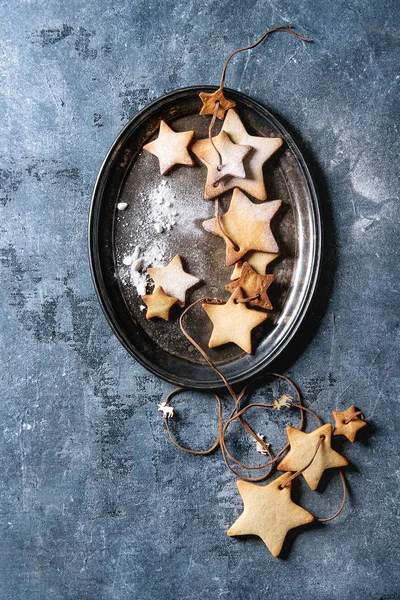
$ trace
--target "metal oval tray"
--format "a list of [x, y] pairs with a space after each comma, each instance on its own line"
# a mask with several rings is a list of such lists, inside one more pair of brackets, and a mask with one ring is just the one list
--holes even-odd
[[[181, 332], [178, 324], [180, 311], [174, 307], [169, 323], [160, 319], [146, 320], [141, 299], [123, 275], [122, 259], [138, 245], [143, 249], [153, 248], [160, 253], [158, 265], [165, 265], [177, 254], [181, 255], [186, 270], [202, 279], [202, 283], [192, 290], [188, 302], [203, 297], [229, 298], [225, 285], [229, 283], [232, 269], [225, 266], [225, 242], [202, 229], [201, 222], [213, 216], [214, 202], [203, 200], [206, 169], [198, 163], [193, 167], [177, 166], [164, 178], [159, 174], [158, 159], [146, 152], [142, 152], [143, 145], [156, 136], [160, 119], [166, 120], [176, 131], [195, 130], [195, 138], [206, 138], [210, 117], [198, 115], [202, 105], [198, 95], [200, 91], [214, 92], [215, 86], [197, 86], [172, 92], [150, 104], [130, 121], [115, 140], [101, 168], [93, 195], [89, 223], [89, 247], [92, 275], [100, 302], [113, 331], [132, 356], [154, 374], [178, 385], [196, 388], [219, 388], [223, 383]], [[194, 308], [185, 321], [188, 330], [232, 383], [238, 383], [258, 373], [274, 360], [290, 341], [305, 315], [317, 282], [321, 250], [321, 226], [317, 195], [304, 159], [288, 132], [263, 106], [235, 90], [226, 90], [227, 96], [232, 98], [248, 132], [253, 135], [284, 138], [284, 145], [263, 167], [268, 200], [282, 199], [283, 205], [271, 225], [280, 249], [280, 257], [269, 265], [267, 270], [276, 276], [269, 292], [274, 307], [265, 323], [253, 332], [254, 354], [248, 355], [232, 343], [209, 351], [208, 344], [212, 326], [201, 307]], [[172, 199], [177, 213], [176, 223], [171, 230], [158, 234], [154, 227], [154, 219], [161, 209], [155, 200], [165, 192]], [[221, 197], [221, 212], [229, 208], [230, 192]], [[126, 211], [117, 211], [117, 202], [128, 202]]]

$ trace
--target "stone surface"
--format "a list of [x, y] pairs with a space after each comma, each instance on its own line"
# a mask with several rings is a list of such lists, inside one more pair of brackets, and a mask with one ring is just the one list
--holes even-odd
[[[7, 600], [79, 600], [241, 598], [375, 599], [393, 600], [400, 597], [398, 530], [399, 326], [398, 187], [394, 170], [399, 153], [398, 122], [396, 1], [288, 0], [257, 2], [101, 0], [96, 2], [33, 0], [18, 3], [1, 1], [0, 64], [1, 355], [2, 400], [0, 404], [2, 477], [0, 484], [0, 598]], [[302, 389], [306, 402], [328, 422], [332, 410], [343, 410], [353, 403], [363, 410], [371, 427], [354, 445], [338, 440], [335, 447], [355, 465], [346, 471], [350, 492], [345, 510], [336, 521], [295, 535], [285, 559], [273, 559], [258, 539], [229, 539], [225, 532], [242, 510], [234, 479], [222, 466], [220, 454], [207, 458], [183, 455], [169, 442], [157, 405], [172, 387], [150, 375], [127, 355], [108, 327], [94, 292], [88, 267], [86, 231], [91, 192], [102, 160], [121, 127], [145, 104], [173, 88], [203, 83], [218, 84], [223, 60], [232, 49], [252, 41], [269, 27], [288, 22], [316, 41], [307, 46], [279, 33], [249, 54], [236, 56], [227, 71], [227, 85], [253, 95], [285, 122], [309, 160], [319, 190], [325, 222], [325, 256], [317, 299], [307, 325], [276, 368], [291, 376]], [[209, 422], [216, 417], [214, 401], [195, 395], [191, 404], [181, 401], [177, 410], [191, 414], [182, 438], [204, 448], [211, 438]], [[340, 501], [339, 479], [330, 480], [323, 495], [310, 492], [299, 482], [304, 507], [322, 516], [335, 511]], [[255, 427], [278, 449], [289, 417], [282, 412], [254, 419]], [[195, 399], [205, 408], [195, 422], [193, 407]]]

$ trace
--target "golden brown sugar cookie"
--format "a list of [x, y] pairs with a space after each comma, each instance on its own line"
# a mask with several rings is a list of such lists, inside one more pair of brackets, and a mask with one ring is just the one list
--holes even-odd
[[358, 431], [368, 424], [355, 414], [359, 413], [354, 405], [353, 405], [343, 412], [337, 411], [331, 411], [335, 422], [335, 428], [333, 432], [333, 436], [340, 435], [344, 435], [353, 444], [354, 442]]
[[201, 304], [213, 324], [213, 330], [209, 342], [209, 348], [214, 348], [230, 342], [233, 342], [250, 355], [252, 352], [252, 348], [251, 333], [253, 329], [267, 318], [267, 314], [247, 308], [245, 303], [236, 301], [243, 298], [243, 293], [241, 288], [237, 288], [228, 301], [224, 305], [216, 304]]
[[227, 532], [228, 536], [255, 535], [261, 538], [274, 557], [279, 556], [286, 536], [289, 530], [309, 523], [314, 521], [314, 516], [291, 500], [291, 482], [284, 486], [290, 474], [285, 473], [267, 485], [258, 485], [241, 480], [237, 481], [238, 490], [243, 500], [244, 506], [243, 512]]
[[153, 293], [148, 295], [142, 296], [142, 301], [147, 305], [146, 319], [150, 319], [155, 317], [159, 317], [163, 319], [168, 321], [169, 319], [171, 307], [178, 302], [177, 298], [170, 297], [166, 294], [161, 286], [158, 286]]
[[226, 286], [226, 289], [231, 292], [235, 291], [237, 287], [240, 287], [247, 298], [258, 296], [259, 297], [248, 302], [246, 306], [263, 308], [268, 310], [272, 310], [272, 305], [267, 293], [268, 288], [274, 280], [275, 276], [271, 274], [265, 275], [260, 275], [254, 271], [250, 265], [246, 262], [245, 262], [239, 279], [232, 282]]
[[181, 257], [177, 254], [168, 265], [164, 267], [156, 267], [146, 269], [156, 286], [162, 286], [164, 292], [169, 296], [177, 299], [180, 306], [184, 306], [186, 298], [186, 293], [189, 289], [200, 281], [200, 279], [184, 271], [182, 264]]
[[219, 119], [223, 119], [227, 110], [236, 106], [235, 102], [230, 100], [225, 97], [221, 88], [213, 93], [209, 93], [201, 92], [199, 96], [203, 103], [202, 110], [201, 108], [200, 114], [203, 115], [213, 114], [214, 112], [217, 101], [219, 102], [219, 106], [217, 116]]
[[232, 142], [236, 144], [251, 146], [253, 149], [245, 159], [244, 164], [246, 175], [244, 179], [233, 177], [228, 177], [221, 180], [216, 187], [206, 184], [205, 193], [205, 199], [213, 199], [226, 192], [236, 187], [238, 187], [255, 198], [262, 201], [266, 200], [267, 194], [264, 181], [263, 166], [266, 161], [279, 149], [283, 142], [281, 138], [269, 138], [249, 135], [246, 130], [238, 114], [234, 109], [230, 109], [227, 114], [224, 122], [222, 128], [229, 136]]
[[160, 171], [161, 175], [165, 175], [174, 165], [180, 164], [190, 166], [194, 166], [194, 161], [188, 151], [188, 147], [194, 135], [194, 131], [179, 132], [175, 132], [169, 127], [165, 121], [161, 120], [158, 138], [142, 147], [144, 150], [156, 156], [159, 161]]
[[193, 152], [207, 168], [207, 184], [212, 186], [227, 176], [232, 176], [240, 178], [244, 178], [246, 175], [243, 163], [244, 158], [248, 155], [252, 148], [249, 146], [234, 144], [230, 139], [227, 133], [222, 130], [218, 135], [212, 138], [214, 144], [218, 151], [218, 153], [208, 138], [194, 142], [191, 148]]
[[232, 199], [228, 211], [219, 217], [219, 222], [216, 217], [203, 222], [204, 229], [224, 239], [226, 243], [226, 266], [231, 266], [243, 257], [250, 250], [273, 253], [277, 253], [279, 249], [270, 227], [271, 221], [282, 204], [281, 199], [261, 204], [255, 204], [242, 192], [236, 187], [233, 192]]
[[235, 280], [240, 277], [244, 262], [245, 260], [259, 275], [264, 275], [266, 271], [267, 266], [274, 260], [279, 256], [279, 253], [269, 253], [257, 251], [251, 251], [246, 253], [242, 260], [235, 263], [233, 271], [231, 276], [231, 280]]
[[300, 470], [309, 463], [313, 456], [320, 438], [323, 440], [310, 466], [301, 473], [312, 490], [316, 490], [323, 473], [327, 468], [342, 467], [348, 465], [348, 460], [331, 448], [332, 424], [325, 424], [310, 433], [306, 433], [289, 425], [286, 429], [290, 445], [290, 449], [288, 453], [279, 464], [277, 468], [282, 471], [296, 471]]

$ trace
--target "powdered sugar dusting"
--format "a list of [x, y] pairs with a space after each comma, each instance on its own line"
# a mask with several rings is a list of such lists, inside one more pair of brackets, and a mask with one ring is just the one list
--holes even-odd
[[150, 209], [150, 219], [154, 224], [155, 231], [160, 234], [166, 231], [170, 231], [176, 223], [179, 213], [176, 207], [176, 195], [167, 179], [163, 179], [158, 183], [146, 194], [142, 191], [141, 196], [145, 197]]
[[128, 254], [123, 258], [121, 267], [119, 270], [119, 276], [123, 284], [132, 286], [140, 297], [147, 293], [147, 289], [152, 283], [146, 271], [149, 266], [163, 266], [166, 248], [164, 240], [154, 240], [148, 248], [143, 250], [137, 244], [134, 249], [130, 249]]

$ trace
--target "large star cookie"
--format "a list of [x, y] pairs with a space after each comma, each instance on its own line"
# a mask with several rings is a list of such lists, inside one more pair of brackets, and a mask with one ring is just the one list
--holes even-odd
[[268, 288], [274, 280], [275, 276], [271, 274], [265, 275], [260, 275], [253, 270], [247, 262], [245, 262], [239, 279], [226, 285], [226, 289], [231, 292], [235, 291], [237, 287], [240, 287], [246, 297], [256, 297], [255, 299], [248, 302], [247, 304], [250, 308], [255, 306], [269, 310], [272, 310], [272, 305], [267, 293]]
[[160, 171], [161, 175], [165, 175], [174, 165], [179, 164], [193, 166], [194, 162], [188, 151], [188, 147], [194, 135], [194, 131], [179, 132], [175, 132], [169, 127], [165, 121], [161, 120], [159, 132], [157, 139], [145, 145], [143, 149], [157, 157], [159, 161]]
[[331, 448], [332, 424], [325, 424], [310, 433], [306, 433], [289, 425], [286, 429], [290, 445], [290, 449], [288, 453], [278, 465], [278, 470], [285, 471], [298, 471], [308, 464], [312, 458], [320, 438], [324, 439], [323, 440], [310, 466], [301, 473], [312, 490], [316, 490], [323, 473], [328, 468], [340, 467], [348, 465], [348, 460]]
[[358, 431], [368, 424], [358, 416], [354, 417], [354, 415], [358, 412], [354, 404], [347, 409], [347, 410], [342, 412], [338, 411], [331, 411], [335, 422], [335, 428], [333, 432], [333, 436], [340, 435], [344, 435], [350, 442], [354, 443]]
[[251, 146], [239, 145], [232, 142], [226, 132], [221, 131], [218, 135], [212, 138], [213, 142], [219, 153], [219, 155], [208, 139], [199, 140], [194, 143], [191, 148], [193, 152], [207, 168], [207, 182], [206, 187], [212, 185], [217, 184], [220, 180], [229, 176], [244, 178], [246, 175], [243, 163], [244, 159], [252, 149]]
[[236, 187], [233, 192], [232, 199], [228, 211], [219, 217], [223, 231], [216, 217], [203, 222], [203, 228], [224, 239], [226, 243], [226, 266], [231, 266], [251, 250], [274, 253], [278, 253], [278, 246], [270, 228], [271, 221], [282, 204], [281, 199], [261, 204], [255, 204], [242, 192]]
[[247, 308], [245, 304], [236, 300], [244, 297], [242, 291], [239, 287], [224, 305], [212, 304], [201, 304], [213, 324], [213, 330], [209, 342], [209, 348], [217, 347], [232, 341], [250, 355], [252, 352], [252, 348], [251, 333], [253, 329], [267, 318], [267, 314]]
[[289, 475], [285, 473], [267, 485], [262, 486], [240, 480], [236, 482], [244, 504], [244, 511], [227, 532], [228, 536], [255, 535], [261, 538], [274, 557], [279, 556], [286, 536], [289, 530], [314, 521], [314, 516], [291, 500], [291, 482], [284, 486]]
[[269, 138], [249, 135], [246, 130], [237, 112], [233, 109], [228, 111], [222, 129], [228, 134], [233, 143], [243, 145], [250, 145], [253, 149], [245, 159], [244, 164], [246, 175], [243, 179], [235, 177], [228, 177], [221, 180], [215, 188], [213, 185], [206, 184], [205, 191], [205, 198], [212, 199], [236, 187], [262, 201], [266, 200], [267, 196], [266, 190], [264, 182], [263, 167], [264, 163], [270, 158], [283, 143], [282, 139], [278, 138]]
[[201, 115], [213, 114], [215, 110], [216, 104], [219, 101], [219, 106], [217, 116], [219, 119], [223, 119], [226, 111], [231, 108], [235, 107], [236, 103], [230, 100], [225, 97], [221, 88], [220, 88], [213, 93], [209, 93], [201, 92], [199, 96], [203, 103], [202, 108], [200, 112]]
[[146, 270], [156, 285], [162, 287], [164, 292], [169, 296], [177, 299], [180, 306], [184, 306], [186, 298], [186, 293], [189, 289], [200, 281], [200, 279], [184, 271], [182, 264], [181, 257], [177, 254], [166, 267], [157, 267], [149, 268]]
[[171, 307], [178, 302], [177, 298], [170, 297], [166, 294], [161, 286], [158, 286], [152, 294], [142, 296], [142, 301], [147, 305], [146, 319], [150, 319], [155, 317], [159, 317], [164, 319], [168, 321], [169, 319]]

